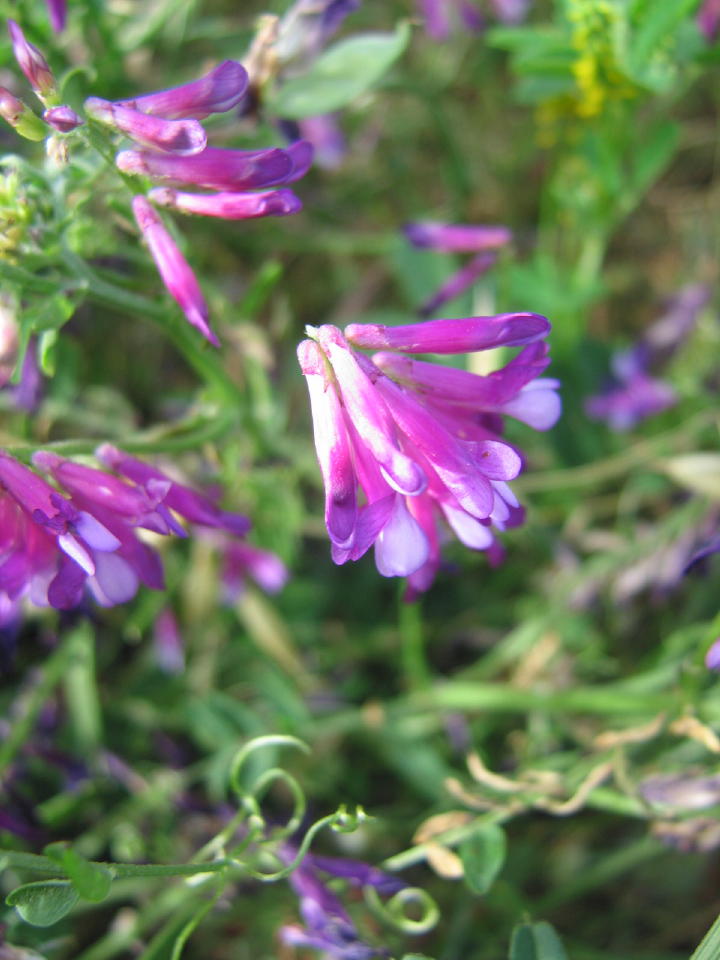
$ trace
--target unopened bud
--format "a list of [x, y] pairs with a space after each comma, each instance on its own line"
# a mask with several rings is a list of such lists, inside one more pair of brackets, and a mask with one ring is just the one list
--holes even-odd
[[60, 105], [46, 110], [43, 114], [43, 120], [57, 131], [61, 133], [68, 133], [84, 123], [84, 122], [73, 109], [66, 105]]
[[20, 26], [13, 20], [9, 19], [8, 24], [13, 50], [17, 63], [35, 92], [41, 99], [45, 100], [52, 97], [56, 91], [56, 85], [54, 76], [41, 51], [26, 39]]
[[27, 139], [37, 141], [44, 139], [48, 133], [47, 129], [40, 119], [20, 100], [4, 87], [0, 87], [0, 115], [22, 136]]

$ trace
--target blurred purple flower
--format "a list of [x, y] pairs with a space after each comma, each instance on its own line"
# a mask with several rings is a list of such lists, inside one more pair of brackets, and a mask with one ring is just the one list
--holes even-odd
[[284, 943], [324, 951], [328, 960], [370, 960], [374, 957], [387, 955], [387, 951], [375, 948], [364, 942], [341, 901], [327, 886], [320, 873], [342, 878], [357, 886], [373, 886], [382, 894], [392, 894], [404, 888], [405, 884], [375, 868], [361, 862], [339, 858], [323, 857], [308, 854], [290, 876], [289, 881], [299, 898], [300, 912], [306, 927], [291, 925], [281, 928], [280, 935]]
[[491, 6], [496, 17], [500, 22], [511, 25], [520, 23], [525, 19], [532, 0], [489, 0]]
[[184, 669], [184, 646], [175, 614], [166, 606], [156, 618], [154, 628], [154, 643], [155, 657], [157, 664], [164, 673], [174, 674], [181, 673]]
[[631, 429], [639, 422], [668, 408], [676, 403], [676, 395], [672, 387], [650, 375], [650, 370], [665, 365], [695, 327], [699, 313], [709, 300], [710, 290], [703, 285], [695, 284], [684, 287], [670, 300], [664, 313], [645, 333], [634, 347], [614, 354], [611, 362], [614, 384], [602, 393], [587, 398], [586, 411], [591, 418], [606, 420], [613, 430], [624, 431]]
[[35, 337], [31, 337], [28, 343], [23, 360], [19, 382], [11, 389], [14, 402], [17, 408], [29, 413], [35, 412], [39, 406], [42, 395], [42, 376], [37, 357], [38, 344]]
[[303, 207], [299, 199], [289, 188], [252, 193], [236, 192], [226, 192], [210, 194], [200, 194], [181, 192], [171, 188], [153, 188], [147, 196], [154, 204], [174, 209], [180, 212], [230, 220], [249, 219], [268, 216], [284, 216], [296, 213]]
[[484, 19], [479, 9], [467, 0], [417, 0], [419, 14], [423, 19], [427, 35], [437, 41], [447, 40], [452, 28], [455, 14], [464, 28], [476, 32], [481, 31], [485, 25]]
[[229, 602], [233, 602], [243, 591], [245, 579], [250, 576], [266, 593], [278, 593], [285, 585], [289, 575], [287, 569], [277, 555], [244, 542], [232, 541], [225, 546], [223, 552], [223, 563], [221, 576], [225, 598]]
[[713, 643], [708, 650], [705, 657], [705, 665], [711, 670], [720, 672], [720, 637], [713, 642]]
[[465, 265], [449, 277], [436, 293], [431, 296], [419, 309], [420, 316], [429, 316], [443, 305], [459, 296], [495, 264], [496, 256], [488, 251], [508, 245], [512, 239], [511, 231], [503, 226], [449, 224], [433, 221], [420, 221], [404, 225], [404, 232], [412, 244], [419, 248], [427, 248], [446, 253], [476, 253]]
[[[551, 329], [547, 319], [536, 314], [519, 313], [454, 320], [443, 319], [400, 327], [351, 324], [343, 334], [335, 327], [306, 328], [309, 338], [300, 344], [297, 355], [310, 392], [316, 449], [325, 488], [325, 519], [336, 564], [359, 559], [374, 543], [376, 565], [382, 576], [408, 576], [410, 598], [430, 587], [440, 563], [440, 520], [470, 549], [488, 551], [492, 560], [500, 553], [490, 527], [502, 530], [522, 521], [522, 511], [507, 482], [522, 470], [522, 458], [514, 448], [500, 439], [503, 415], [510, 415], [542, 430], [553, 425], [561, 412], [556, 380], [536, 380], [549, 363], [546, 345], [540, 342]], [[451, 367], [416, 360], [393, 352], [457, 354], [502, 346], [526, 346], [505, 368], [485, 377]], [[371, 358], [358, 353], [353, 347], [381, 350]]]
[[132, 210], [139, 228], [148, 245], [151, 254], [166, 288], [182, 309], [189, 323], [198, 329], [209, 342], [218, 348], [221, 344], [209, 325], [209, 314], [207, 306], [194, 273], [161, 219], [144, 196], [135, 196], [132, 202]]
[[708, 42], [714, 43], [720, 32], [720, 0], [704, 0], [697, 14], [697, 22], [698, 26]]
[[305, 118], [299, 121], [299, 130], [301, 138], [313, 144], [315, 162], [321, 168], [331, 170], [337, 169], [342, 163], [347, 152], [346, 142], [335, 115], [331, 114]]
[[52, 28], [55, 33], [61, 33], [65, 26], [67, 15], [67, 4], [66, 0], [46, 0], [49, 15]]

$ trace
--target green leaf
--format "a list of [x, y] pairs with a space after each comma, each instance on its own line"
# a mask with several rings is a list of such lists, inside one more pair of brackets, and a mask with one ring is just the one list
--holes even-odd
[[408, 22], [401, 22], [393, 33], [368, 33], [356, 35], [331, 47], [319, 57], [307, 73], [285, 83], [272, 99], [271, 106], [273, 113], [289, 119], [296, 119], [328, 113], [339, 109], [369, 90], [401, 55], [407, 46], [411, 34]]
[[720, 953], [720, 917], [718, 917], [690, 959], [691, 960], [716, 960]]
[[12, 891], [6, 898], [6, 903], [15, 908], [22, 919], [35, 926], [46, 927], [54, 924], [67, 914], [78, 900], [78, 894], [70, 882], [62, 880], [49, 880], [25, 884]]
[[57, 863], [64, 869], [77, 893], [83, 899], [93, 902], [100, 902], [108, 895], [112, 882], [112, 875], [106, 868], [98, 864], [90, 863], [82, 857], [71, 847], [64, 843], [60, 842], [48, 845], [44, 850], [45, 855]]
[[513, 932], [508, 960], [568, 960], [565, 950], [557, 934], [552, 926], [546, 922], [519, 925]]
[[461, 844], [459, 851], [464, 870], [466, 884], [475, 894], [484, 895], [490, 889], [502, 867], [506, 856], [506, 837], [504, 832], [497, 824], [488, 824], [479, 830]]

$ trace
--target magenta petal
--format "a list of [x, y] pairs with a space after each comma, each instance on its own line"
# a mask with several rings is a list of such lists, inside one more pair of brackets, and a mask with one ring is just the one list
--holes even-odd
[[169, 119], [186, 118], [202, 119], [210, 114], [224, 112], [238, 105], [246, 91], [248, 83], [247, 73], [239, 61], [225, 60], [203, 77], [180, 86], [144, 95], [131, 100], [120, 101], [121, 105], [135, 109], [147, 114]]
[[66, 105], [58, 105], [43, 112], [42, 119], [60, 133], [68, 133], [85, 123], [72, 108]]
[[269, 216], [284, 216], [299, 212], [302, 208], [302, 204], [298, 197], [289, 189], [281, 189], [256, 193], [226, 192], [211, 194], [200, 194], [180, 192], [171, 188], [153, 188], [148, 195], [150, 200], [157, 205], [173, 208], [181, 212], [232, 220], [248, 219]]
[[385, 577], [407, 576], [413, 573], [425, 564], [429, 557], [430, 547], [424, 532], [408, 511], [403, 497], [396, 494], [391, 515], [376, 538], [375, 545], [375, 562], [379, 573]]
[[343, 550], [352, 546], [357, 516], [356, 489], [357, 482], [353, 465], [351, 445], [346, 429], [338, 395], [333, 385], [327, 383], [324, 357], [315, 341], [305, 340], [298, 346], [298, 358], [307, 382], [311, 404], [316, 451], [325, 487], [325, 520], [331, 541]]
[[211, 189], [237, 191], [276, 185], [286, 182], [292, 175], [294, 168], [293, 158], [285, 151], [277, 148], [255, 151], [245, 151], [208, 147], [200, 153], [190, 157], [183, 157], [171, 154], [162, 154], [144, 150], [130, 150], [119, 153], [116, 158], [116, 164], [123, 172], [144, 175], [167, 183], [190, 184]]
[[476, 317], [460, 319], [441, 319], [397, 327], [368, 324], [351, 324], [344, 330], [348, 340], [355, 346], [371, 349], [386, 350], [399, 350], [411, 353], [429, 353], [448, 354], [478, 351], [500, 346], [515, 346], [533, 342], [547, 335], [550, 329], [550, 322], [543, 316], [532, 313], [510, 313], [489, 317]]
[[387, 481], [399, 492], [412, 496], [417, 495], [425, 489], [428, 481], [421, 468], [398, 448], [391, 416], [377, 389], [360, 365], [337, 328], [323, 325], [318, 332], [321, 346], [330, 361], [339, 385], [345, 409], [366, 447], [370, 450], [380, 466]]
[[364, 555], [367, 551], [376, 541], [380, 533], [388, 521], [393, 510], [397, 494], [393, 493], [360, 508], [355, 534], [355, 540], [352, 547], [350, 558], [355, 561]]
[[28, 41], [19, 25], [12, 19], [7, 20], [14, 55], [17, 62], [33, 90], [41, 99], [55, 92], [55, 78], [45, 58], [38, 48]]
[[507, 245], [512, 239], [511, 231], [503, 226], [468, 225], [448, 224], [432, 221], [422, 221], [404, 225], [404, 232], [414, 246], [422, 248], [430, 248], [442, 252], [460, 252], [473, 253]]
[[132, 209], [137, 223], [143, 235], [163, 281], [166, 287], [183, 311], [189, 323], [198, 329], [209, 342], [216, 346], [221, 345], [208, 323], [208, 309], [194, 273], [166, 228], [147, 200], [141, 196], [136, 196], [132, 202]]
[[473, 257], [467, 264], [451, 275], [445, 283], [420, 307], [419, 312], [422, 316], [429, 316], [446, 303], [458, 297], [490, 269], [497, 262], [497, 256], [492, 253], [482, 253]]
[[154, 117], [128, 107], [122, 106], [100, 98], [91, 97], [86, 100], [84, 105], [87, 112], [97, 120], [118, 130], [145, 146], [185, 157], [197, 154], [207, 147], [207, 135], [198, 121], [193, 119], [171, 120]]
[[312, 164], [314, 153], [314, 149], [313, 144], [305, 140], [299, 140], [292, 143], [287, 147], [285, 152], [290, 156], [293, 166], [291, 173], [283, 182], [294, 182], [304, 176], [307, 172]]

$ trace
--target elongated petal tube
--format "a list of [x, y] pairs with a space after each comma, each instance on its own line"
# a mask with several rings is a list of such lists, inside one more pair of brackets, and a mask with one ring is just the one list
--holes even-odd
[[164, 119], [149, 115], [137, 110], [95, 97], [85, 100], [85, 109], [94, 118], [124, 133], [142, 145], [184, 157], [196, 155], [207, 147], [207, 137], [205, 131], [198, 121], [193, 119]]
[[237, 61], [225, 60], [203, 77], [176, 87], [139, 96], [133, 99], [121, 100], [118, 104], [150, 115], [167, 119], [193, 118], [199, 120], [212, 114], [226, 112], [239, 104], [247, 89], [248, 77], [244, 67]]

